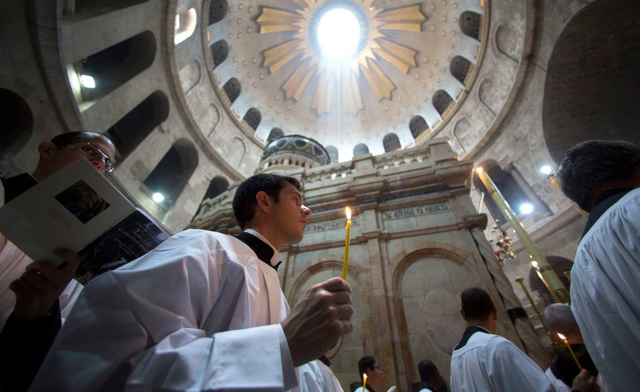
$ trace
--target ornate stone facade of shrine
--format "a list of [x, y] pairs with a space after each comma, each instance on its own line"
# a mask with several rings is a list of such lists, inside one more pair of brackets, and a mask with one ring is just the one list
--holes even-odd
[[[353, 288], [354, 328], [331, 352], [332, 370], [345, 388], [358, 378], [356, 361], [364, 355], [372, 355], [378, 359], [390, 383], [395, 379], [402, 390], [410, 390], [410, 383], [418, 381], [417, 363], [424, 359], [433, 360], [447, 380], [451, 353], [466, 326], [459, 314], [459, 294], [467, 287], [480, 286], [491, 294], [498, 308], [498, 333], [528, 352], [543, 368], [548, 366], [548, 357], [528, 318], [522, 316], [521, 306], [482, 232], [488, 222], [485, 214], [478, 214], [469, 197], [469, 182], [473, 163], [459, 160], [446, 139], [438, 137], [419, 147], [375, 156], [368, 154], [356, 157], [352, 161], [306, 169], [289, 170], [287, 174], [299, 179], [303, 185], [305, 204], [313, 210], [302, 242], [286, 247], [282, 252], [284, 267], [279, 270], [282, 286], [290, 304], [294, 304], [310, 286], [331, 277], [340, 276], [344, 251], [345, 223], [344, 206], [350, 206], [353, 211], [349, 270], [347, 279]], [[231, 212], [231, 203], [236, 187], [232, 186], [230, 190], [213, 199], [206, 200], [191, 226], [230, 233], [240, 232]], [[269, 172], [278, 169], [272, 165]], [[515, 325], [509, 316], [516, 318]]]

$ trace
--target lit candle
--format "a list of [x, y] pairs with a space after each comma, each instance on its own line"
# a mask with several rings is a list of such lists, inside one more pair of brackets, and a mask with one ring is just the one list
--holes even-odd
[[559, 333], [557, 333], [558, 337], [562, 340], [564, 341], [570, 352], [580, 371], [582, 370], [582, 367], [572, 349], [568, 341], [565, 336]]
[[351, 220], [351, 211], [349, 207], [346, 207], [345, 211], [347, 219], [346, 229], [345, 248], [343, 266], [342, 275], [342, 279], [346, 281], [348, 267], [349, 247], [350, 242]]
[[367, 377], [366, 373], [363, 373], [363, 392], [366, 391], [366, 385]]

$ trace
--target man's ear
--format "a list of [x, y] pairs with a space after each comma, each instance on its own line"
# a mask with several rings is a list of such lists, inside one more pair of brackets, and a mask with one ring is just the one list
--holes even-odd
[[270, 208], [272, 203], [271, 199], [267, 193], [263, 191], [259, 191], [256, 195], [257, 208], [265, 212], [268, 212]]
[[467, 320], [465, 313], [463, 309], [460, 309], [460, 314], [464, 320]]
[[497, 320], [498, 319], [497, 312], [497, 308], [494, 308], [491, 314], [493, 319], [493, 320]]
[[53, 142], [49, 141], [42, 141], [38, 146], [38, 151], [41, 158], [49, 158], [51, 155], [52, 151], [56, 149], [57, 147]]

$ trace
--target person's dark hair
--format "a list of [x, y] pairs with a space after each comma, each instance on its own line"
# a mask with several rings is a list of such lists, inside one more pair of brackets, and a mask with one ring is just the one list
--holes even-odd
[[277, 202], [279, 201], [279, 192], [284, 187], [287, 182], [293, 185], [299, 190], [301, 190], [301, 184], [296, 178], [274, 174], [258, 174], [250, 177], [239, 185], [233, 200], [233, 209], [236, 220], [241, 229], [244, 229], [247, 223], [252, 220], [255, 214], [257, 205], [256, 196], [258, 192], [263, 191]]
[[491, 312], [495, 310], [495, 306], [491, 298], [487, 292], [482, 289], [475, 287], [464, 290], [461, 295], [461, 299], [462, 309], [467, 319], [474, 320], [485, 320], [490, 316]]
[[61, 147], [80, 142], [84, 141], [90, 138], [101, 137], [111, 141], [111, 140], [107, 135], [94, 132], [90, 131], [73, 131], [71, 132], [66, 132], [58, 135], [51, 139], [50, 141], [56, 145], [56, 146]]
[[592, 208], [590, 202], [595, 194], [610, 181], [629, 178], [634, 174], [634, 166], [640, 163], [640, 146], [624, 141], [612, 141], [592, 140], [579, 143], [567, 151], [555, 175], [564, 194], [579, 205], [583, 210], [590, 212]]
[[432, 378], [440, 376], [439, 372], [436, 366], [432, 361], [428, 360], [424, 360], [419, 363], [418, 368], [421, 379], [421, 381], [429, 383]]
[[358, 367], [361, 380], [363, 379], [363, 374], [369, 369], [374, 369], [375, 367], [375, 358], [371, 356], [363, 356], [358, 362]]

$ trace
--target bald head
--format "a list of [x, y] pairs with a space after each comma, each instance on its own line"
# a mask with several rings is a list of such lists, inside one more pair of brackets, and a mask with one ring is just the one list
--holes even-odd
[[544, 312], [544, 320], [551, 334], [555, 336], [559, 333], [563, 334], [568, 340], [571, 343], [583, 343], [582, 336], [578, 325], [572, 313], [570, 306], [564, 304], [556, 303], [547, 307]]

